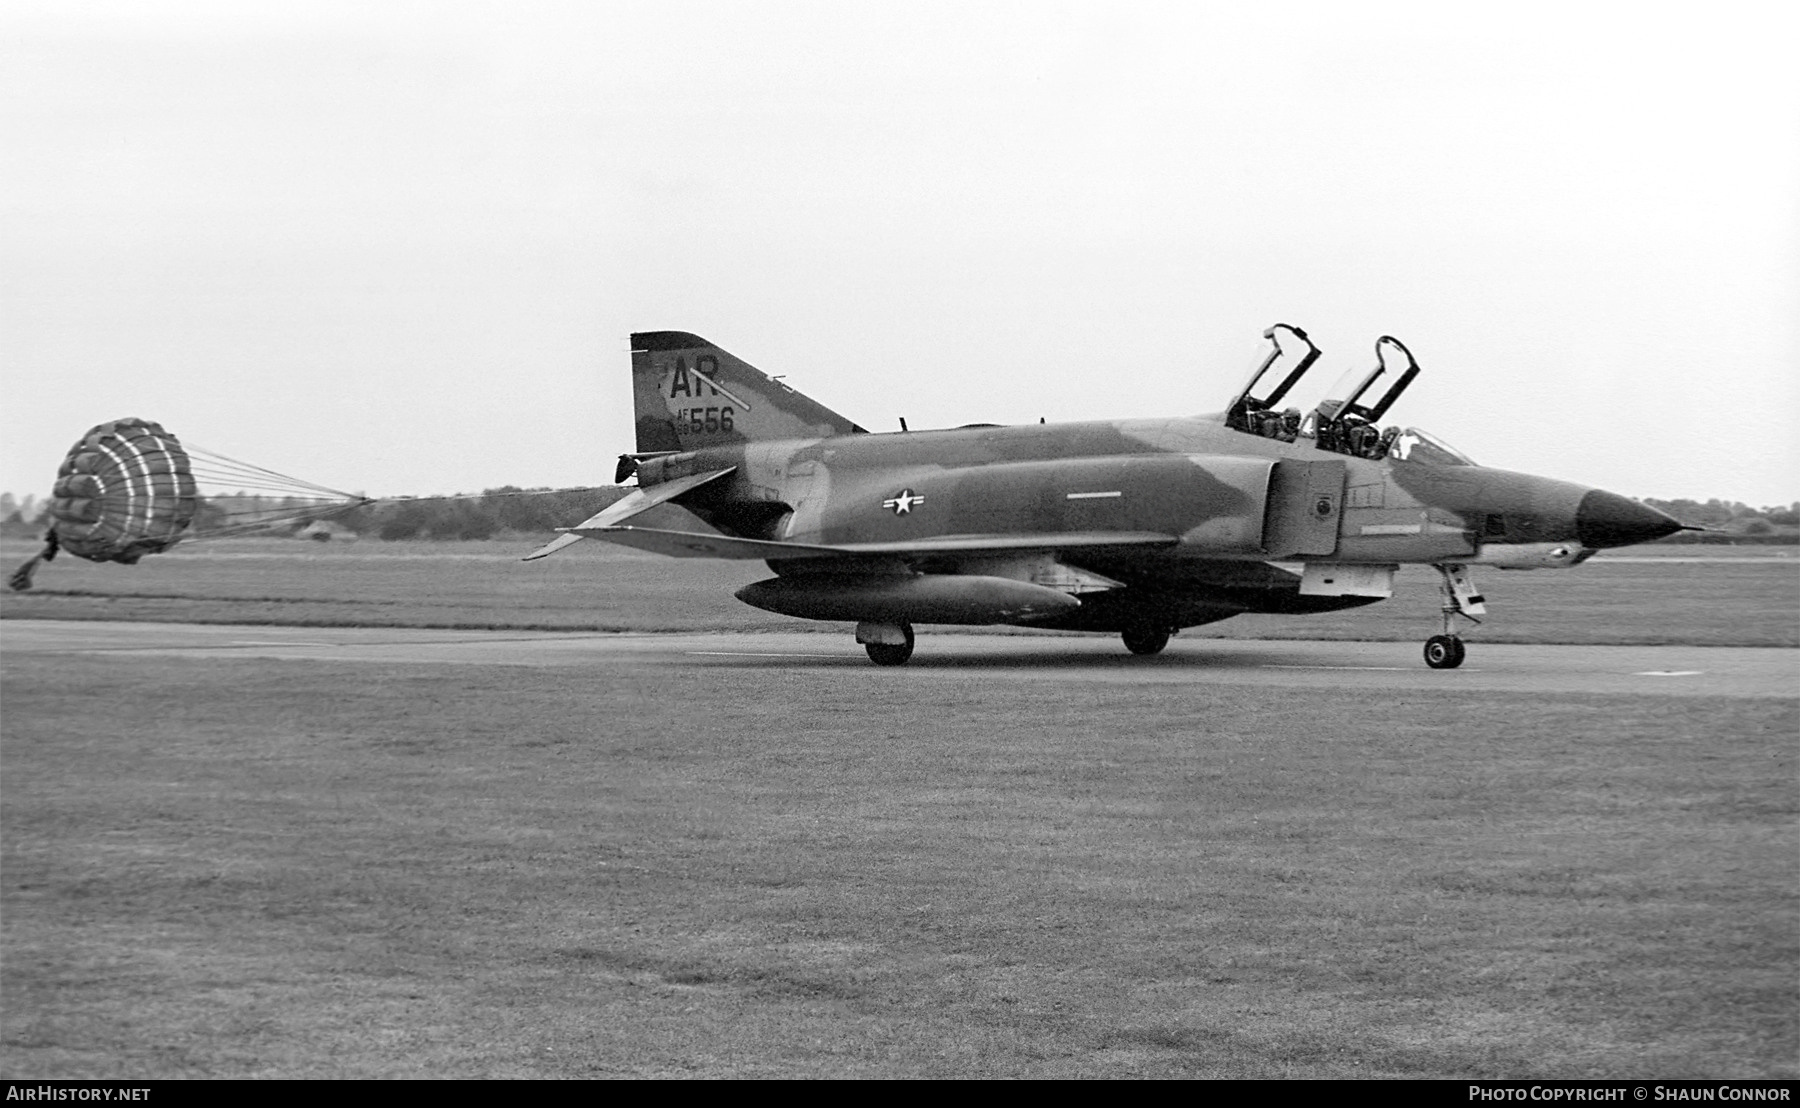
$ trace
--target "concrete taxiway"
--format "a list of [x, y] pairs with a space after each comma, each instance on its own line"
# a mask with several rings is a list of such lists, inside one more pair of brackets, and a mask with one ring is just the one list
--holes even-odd
[[1082, 682], [1160, 685], [1253, 685], [1363, 689], [1625, 694], [1643, 696], [1800, 697], [1800, 650], [1769, 648], [1511, 645], [1470, 642], [1468, 662], [1456, 671], [1433, 671], [1423, 665], [1418, 643], [1177, 638], [1162, 656], [1130, 657], [1112, 637], [1001, 635], [923, 629], [912, 662], [896, 669], [875, 668], [848, 635], [818, 632], [615, 634], [8, 620], [0, 622], [0, 657], [74, 653], [195, 659], [256, 658], [318, 663], [587, 667], [602, 670], [648, 666], [697, 670], [832, 669], [888, 679], [918, 670], [960, 671], [983, 680]]

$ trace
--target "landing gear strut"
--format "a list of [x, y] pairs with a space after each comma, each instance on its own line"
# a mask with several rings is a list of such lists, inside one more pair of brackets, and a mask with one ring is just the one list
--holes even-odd
[[1158, 654], [1165, 648], [1171, 637], [1172, 630], [1164, 628], [1150, 628], [1138, 627], [1124, 630], [1121, 635], [1123, 643], [1131, 654], [1145, 656]]
[[1441, 564], [1433, 566], [1441, 575], [1440, 590], [1444, 600], [1441, 608], [1443, 632], [1428, 639], [1424, 645], [1423, 656], [1428, 667], [1435, 669], [1451, 669], [1459, 667], [1466, 657], [1466, 648], [1462, 640], [1454, 633], [1455, 619], [1459, 616], [1476, 624], [1482, 622], [1475, 615], [1486, 613], [1484, 598], [1476, 590], [1465, 566]]
[[857, 641], [863, 643], [872, 662], [879, 666], [898, 666], [908, 661], [913, 652], [915, 639], [913, 629], [909, 623], [903, 622], [891, 624], [866, 621], [858, 624], [856, 631]]

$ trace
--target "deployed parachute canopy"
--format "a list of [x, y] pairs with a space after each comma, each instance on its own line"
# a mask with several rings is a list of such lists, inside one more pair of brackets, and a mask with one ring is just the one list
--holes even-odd
[[134, 564], [144, 555], [165, 552], [184, 539], [241, 534], [319, 519], [367, 502], [365, 498], [316, 485], [184, 445], [157, 423], [140, 419], [121, 419], [97, 425], [72, 447], [60, 467], [49, 512], [53, 521], [43, 552], [19, 568], [8, 581], [13, 590], [28, 589], [37, 565], [64, 550], [90, 560]]
[[89, 431], [71, 450], [60, 467], [50, 511], [55, 521], [52, 533], [59, 548], [89, 560], [134, 564], [144, 555], [166, 551], [180, 541], [193, 520], [199, 503], [190, 458], [177, 439], [156, 423], [139, 419], [124, 419], [102, 424]]

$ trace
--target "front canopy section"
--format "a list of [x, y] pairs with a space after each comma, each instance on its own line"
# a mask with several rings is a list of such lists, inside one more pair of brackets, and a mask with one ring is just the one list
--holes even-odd
[[1421, 371], [1407, 347], [1392, 336], [1382, 336], [1376, 343], [1377, 365], [1373, 369], [1348, 371], [1328, 393], [1308, 419], [1309, 429], [1319, 449], [1371, 459], [1384, 457], [1400, 432], [1396, 427], [1381, 432], [1375, 425]]
[[1437, 438], [1417, 428], [1407, 428], [1393, 437], [1387, 455], [1394, 460], [1444, 466], [1474, 466], [1478, 464], [1465, 454]]
[[1276, 406], [1320, 356], [1321, 352], [1300, 328], [1278, 323], [1263, 333], [1273, 346], [1265, 359], [1254, 370], [1226, 410], [1226, 425], [1236, 430], [1292, 442], [1299, 431], [1300, 415], [1298, 408], [1285, 413], [1276, 411]]

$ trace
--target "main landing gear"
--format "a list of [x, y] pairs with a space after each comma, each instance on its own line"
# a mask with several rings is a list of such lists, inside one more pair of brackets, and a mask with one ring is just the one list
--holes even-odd
[[906, 663], [913, 653], [915, 637], [910, 623], [884, 623], [865, 621], [858, 624], [856, 630], [856, 640], [864, 644], [871, 661], [878, 666], [897, 666]]
[[1158, 654], [1167, 646], [1173, 632], [1167, 628], [1155, 628], [1137, 627], [1125, 629], [1121, 634], [1122, 641], [1129, 652], [1134, 655], [1147, 656]]
[[1435, 669], [1451, 669], [1459, 667], [1466, 657], [1466, 648], [1462, 640], [1454, 633], [1455, 619], [1459, 616], [1476, 624], [1482, 622], [1475, 615], [1486, 614], [1484, 597], [1477, 592], [1465, 566], [1440, 564], [1434, 566], [1441, 576], [1440, 590], [1443, 597], [1442, 612], [1443, 633], [1430, 637], [1424, 645], [1423, 656], [1428, 667]]

